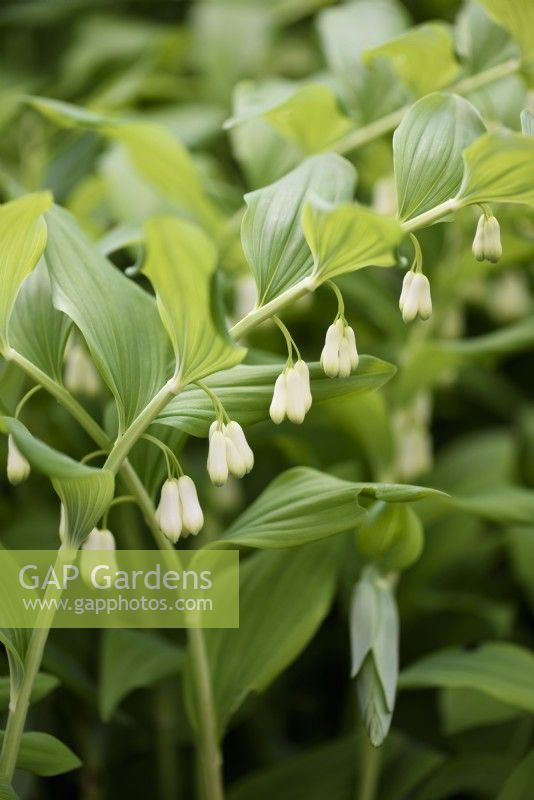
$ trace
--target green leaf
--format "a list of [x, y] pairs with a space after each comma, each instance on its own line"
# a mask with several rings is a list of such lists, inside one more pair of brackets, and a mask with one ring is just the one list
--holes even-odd
[[71, 327], [71, 321], [67, 316], [54, 308], [50, 279], [43, 259], [23, 283], [15, 304], [9, 327], [9, 336], [12, 347], [32, 363], [58, 382], [62, 382], [63, 361], [66, 344]]
[[[269, 418], [269, 409], [275, 381], [283, 368], [283, 364], [267, 365], [240, 365], [228, 370], [222, 371], [206, 379], [205, 384], [217, 394], [231, 418], [243, 425], [249, 425]], [[395, 369], [391, 364], [372, 357], [362, 355], [356, 373], [345, 379], [335, 380], [326, 377], [319, 363], [309, 364], [313, 401], [314, 405], [336, 398], [356, 395], [377, 389], [393, 377]], [[176, 427], [194, 436], [207, 436], [210, 425], [214, 417], [213, 404], [205, 392], [195, 386], [190, 386], [170, 401], [157, 418], [156, 422]]]
[[394, 162], [398, 201], [399, 215], [404, 220], [425, 212], [456, 195], [462, 182], [463, 170], [462, 154], [466, 147], [486, 130], [477, 111], [468, 101], [456, 95], [434, 93], [423, 98], [411, 107], [396, 130], [393, 137]]
[[304, 208], [302, 219], [303, 230], [314, 259], [313, 274], [322, 282], [345, 273], [354, 271], [370, 265], [387, 267], [396, 264], [394, 249], [400, 242], [404, 234], [398, 221], [390, 217], [384, 216], [357, 204], [343, 205], [334, 208], [324, 203], [310, 201]]
[[336, 97], [330, 88], [321, 84], [310, 84], [297, 89], [291, 97], [280, 104], [264, 112], [263, 116], [287, 139], [297, 145], [304, 154], [309, 155], [328, 149], [330, 145], [343, 136], [352, 126], [351, 120], [341, 111]]
[[71, 545], [78, 548], [108, 507], [113, 497], [114, 489], [114, 476], [111, 471], [104, 469], [96, 469], [80, 463], [53, 449], [33, 436], [18, 420], [4, 417], [3, 421], [9, 432], [14, 438], [19, 449], [34, 467], [51, 478], [53, 486], [60, 498], [65, 509], [68, 538]]
[[513, 644], [489, 642], [471, 648], [450, 648], [433, 653], [412, 665], [402, 672], [399, 679], [399, 688], [408, 689], [431, 687], [439, 687], [475, 689], [505, 703], [532, 713], [534, 709], [534, 685], [531, 678], [534, 668], [534, 656], [529, 650]]
[[161, 317], [172, 343], [177, 363], [177, 372], [183, 385], [198, 380], [213, 372], [231, 367], [243, 359], [247, 351], [232, 344], [225, 334], [217, 330], [210, 312], [212, 287], [215, 273], [217, 253], [214, 245], [204, 232], [193, 223], [170, 217], [153, 218], [146, 224], [147, 257], [142, 269], [151, 281], [156, 291], [157, 302]]
[[153, 298], [128, 279], [97, 251], [66, 212], [56, 208], [47, 215], [48, 241], [45, 257], [52, 282], [54, 305], [74, 321], [84, 336], [96, 366], [115, 397], [118, 411], [120, 428], [124, 429], [148, 403], [165, 382], [170, 372], [170, 348]]
[[306, 201], [313, 195], [334, 203], [348, 201], [352, 198], [356, 174], [351, 164], [339, 156], [332, 154], [309, 157], [301, 165], [273, 184], [245, 195], [247, 207], [243, 220], [241, 234], [244, 252], [254, 274], [258, 290], [259, 305], [265, 304], [309, 274], [312, 268], [313, 259], [301, 229], [301, 214]]
[[[42, 673], [38, 673], [33, 684], [30, 703], [36, 703], [51, 693], [59, 684], [59, 680], [55, 676]], [[10, 699], [10, 679], [7, 677], [0, 677], [0, 710], [4, 711], [8, 708]]]
[[524, 203], [534, 206], [534, 138], [523, 134], [499, 131], [486, 134], [469, 146], [464, 152], [465, 172], [458, 198], [463, 205], [484, 202]]
[[[301, 652], [313, 636], [330, 608], [335, 588], [341, 550], [331, 542], [316, 543], [289, 551], [264, 551], [253, 555], [242, 564], [240, 570], [240, 627], [236, 629], [212, 629], [204, 631], [212, 681], [218, 731], [221, 736], [230, 718], [250, 693], [263, 691]], [[186, 696], [190, 718], [195, 726], [197, 715], [190, 675], [191, 662], [187, 661]]]
[[394, 70], [398, 77], [417, 96], [422, 96], [451, 83], [458, 74], [460, 66], [455, 57], [453, 39], [449, 26], [441, 23], [427, 23], [413, 28], [395, 38], [363, 53], [364, 63], [371, 64], [377, 59], [386, 59], [391, 62]]
[[19, 800], [19, 796], [18, 796], [12, 787], [8, 779], [0, 776], [0, 800]]
[[114, 629], [104, 631], [101, 654], [101, 663], [99, 687], [99, 712], [104, 721], [109, 721], [119, 705], [126, 696], [136, 689], [149, 686], [164, 678], [177, 675], [183, 665], [184, 653], [182, 649], [160, 637], [143, 631]]
[[519, 44], [525, 56], [531, 56], [534, 52], [534, 7], [531, 0], [480, 0], [481, 3], [495, 20], [506, 29]]
[[222, 539], [214, 543], [214, 547], [236, 545], [265, 548], [279, 548], [297, 546], [353, 529], [366, 512], [358, 505], [358, 491], [352, 483], [306, 467], [296, 467], [283, 473], [273, 480], [260, 496], [241, 514], [225, 533]]
[[[18, 769], [25, 770], [44, 777], [55, 776], [81, 767], [81, 761], [66, 745], [50, 734], [38, 732], [24, 732], [22, 737], [16, 765]], [[1, 731], [0, 742], [3, 742], [5, 734]]]
[[462, 731], [480, 727], [498, 724], [517, 718], [519, 714], [518, 709], [473, 689], [452, 689], [446, 688], [440, 694], [440, 712], [444, 733], [448, 735], [453, 735]]
[[318, 16], [318, 26], [322, 47], [329, 70], [334, 76], [342, 98], [346, 105], [361, 123], [375, 119], [402, 105], [406, 98], [404, 87], [400, 86], [388, 63], [378, 61], [370, 68], [365, 66], [362, 57], [365, 51], [383, 43], [402, 32], [410, 22], [405, 7], [393, 0], [360, 0], [324, 10]]
[[528, 109], [524, 109], [521, 113], [521, 128], [524, 135], [534, 136], [534, 114], [530, 111]]
[[2, 288], [0, 295], [0, 350], [8, 345], [8, 328], [13, 307], [23, 281], [35, 267], [43, 252], [46, 242], [47, 234], [46, 225], [41, 215], [52, 205], [52, 195], [47, 192], [26, 195], [8, 202], [0, 206], [0, 237], [2, 244], [0, 259], [0, 284]]
[[497, 800], [530, 800], [532, 793], [532, 787], [534, 783], [534, 750], [523, 759], [510, 775], [505, 784], [498, 795]]
[[206, 194], [195, 165], [188, 151], [170, 131], [158, 124], [141, 122], [123, 122], [62, 101], [38, 97], [31, 97], [27, 100], [33, 107], [56, 124], [66, 127], [81, 127], [96, 131], [123, 145], [137, 171], [167, 199], [182, 211], [186, 212], [213, 233], [219, 232], [224, 219]]
[[490, 489], [467, 496], [454, 495], [450, 501], [453, 506], [486, 519], [500, 524], [525, 525], [531, 524], [534, 517], [534, 491], [521, 487], [500, 485]]
[[524, 526], [510, 529], [507, 533], [507, 545], [511, 562], [512, 572], [530, 603], [531, 606], [534, 610], [534, 527], [526, 525]]

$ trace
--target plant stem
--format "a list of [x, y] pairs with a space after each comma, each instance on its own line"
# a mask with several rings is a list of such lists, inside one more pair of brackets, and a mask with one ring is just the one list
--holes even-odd
[[314, 280], [310, 277], [306, 277], [274, 299], [252, 311], [230, 329], [229, 333], [235, 339], [243, 338], [261, 323], [275, 315], [285, 306], [309, 292], [313, 292], [316, 287]]
[[428, 226], [445, 216], [456, 211], [461, 207], [461, 203], [454, 198], [452, 198], [405, 222], [401, 226], [406, 233]]
[[[346, 154], [367, 144], [393, 130], [399, 125], [406, 112], [410, 109], [412, 104], [408, 104], [362, 127], [349, 132], [328, 148], [342, 154]], [[464, 95], [481, 88], [510, 75], [517, 73], [522, 63], [517, 59], [511, 59], [472, 76], [467, 77], [446, 88], [445, 91]]]
[[[53, 618], [53, 612], [44, 611], [44, 615], [47, 619], [46, 624], [35, 628], [32, 632], [28, 648], [25, 654], [23, 676], [19, 689], [11, 699], [8, 719], [0, 759], [0, 774], [4, 776], [11, 782], [15, 770], [22, 736], [28, 711], [33, 685], [41, 663], [43, 653]], [[60, 548], [54, 566], [54, 570], [58, 575], [64, 565], [72, 563], [75, 557], [76, 551]], [[53, 585], [49, 585], [45, 594], [45, 599], [50, 600], [61, 597], [62, 589]]]
[[358, 792], [357, 796], [358, 800], [374, 800], [377, 791], [380, 772], [381, 751], [370, 743], [365, 732], [362, 738], [360, 761], [361, 769], [361, 778], [359, 782]]

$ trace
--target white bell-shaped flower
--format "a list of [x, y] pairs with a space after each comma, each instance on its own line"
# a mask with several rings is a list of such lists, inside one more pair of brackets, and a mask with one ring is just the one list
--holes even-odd
[[287, 370], [286, 377], [287, 398], [286, 407], [286, 413], [289, 420], [294, 423], [301, 424], [305, 418], [306, 412], [307, 399], [306, 386], [301, 375], [294, 366]]
[[[107, 582], [117, 571], [118, 567], [115, 553], [116, 549], [115, 538], [110, 530], [94, 528], [90, 533], [82, 546], [80, 556], [80, 570], [82, 578], [87, 585], [99, 588], [106, 588]], [[106, 566], [106, 570], [99, 569], [102, 565]]]
[[28, 461], [19, 449], [13, 437], [9, 434], [8, 439], [7, 472], [7, 477], [11, 484], [16, 485], [27, 479], [31, 471], [30, 465]]
[[300, 358], [295, 365], [295, 370], [298, 374], [302, 382], [305, 398], [305, 411], [308, 412], [312, 404], [312, 395], [311, 390], [309, 369], [307, 363]]
[[479, 218], [472, 248], [473, 254], [477, 261], [482, 261], [487, 260], [494, 263], [498, 262], [502, 255], [502, 247], [500, 235], [500, 226], [496, 217], [492, 215], [488, 217], [483, 213]]
[[284, 419], [286, 415], [287, 403], [287, 395], [286, 374], [284, 370], [277, 378], [274, 387], [273, 395], [269, 411], [272, 421], [276, 424], [280, 424]]
[[182, 529], [182, 518], [179, 487], [177, 479], [167, 479], [163, 485], [161, 492], [160, 501], [156, 510], [156, 518], [159, 526], [162, 532], [171, 542], [176, 543], [181, 535]]
[[100, 378], [92, 361], [86, 350], [79, 341], [75, 341], [67, 347], [65, 363], [64, 380], [65, 387], [72, 393], [93, 396], [99, 393], [101, 386]]
[[199, 501], [195, 485], [193, 481], [189, 476], [183, 475], [178, 480], [178, 487], [181, 506], [183, 527], [183, 535], [191, 534], [195, 535], [202, 529], [204, 522], [204, 516]]
[[209, 446], [207, 464], [207, 468], [210, 479], [215, 485], [219, 486], [224, 484], [228, 477], [228, 469], [226, 439], [222, 429], [217, 426], [211, 428], [211, 434], [209, 438]]
[[402, 290], [399, 302], [399, 307], [402, 313], [402, 318], [405, 323], [412, 321], [419, 315], [423, 319], [428, 319], [432, 313], [432, 305], [430, 288], [430, 284], [427, 277], [423, 274], [410, 271], [404, 277]]
[[242, 459], [247, 473], [253, 468], [254, 462], [254, 454], [248, 443], [241, 425], [235, 421], [231, 421], [224, 427], [224, 433], [226, 438], [231, 440]]
[[356, 338], [353, 329], [345, 323], [340, 317], [337, 321], [328, 327], [325, 342], [321, 355], [320, 362], [326, 375], [330, 377], [349, 377], [352, 371], [357, 368], [359, 360], [356, 344]]

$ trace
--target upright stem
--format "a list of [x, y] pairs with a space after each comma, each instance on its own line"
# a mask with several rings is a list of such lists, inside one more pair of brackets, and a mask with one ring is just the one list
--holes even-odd
[[379, 782], [380, 770], [381, 752], [379, 748], [375, 748], [369, 741], [366, 734], [364, 732], [362, 739], [360, 758], [360, 763], [361, 771], [357, 796], [357, 800], [375, 800]]
[[[24, 668], [21, 686], [11, 699], [7, 724], [0, 756], [0, 774], [11, 781], [15, 770], [22, 736], [28, 711], [33, 685], [41, 663], [44, 650], [53, 618], [53, 612], [45, 611], [46, 623], [33, 629], [24, 661]], [[59, 549], [54, 567], [55, 573], [59, 574], [63, 566], [73, 562], [76, 551]], [[60, 597], [63, 590], [50, 584], [45, 595], [46, 600]]]

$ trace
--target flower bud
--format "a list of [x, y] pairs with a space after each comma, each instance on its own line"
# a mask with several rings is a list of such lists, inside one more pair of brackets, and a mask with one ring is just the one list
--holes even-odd
[[18, 448], [12, 435], [8, 435], [8, 442], [7, 471], [7, 477], [11, 484], [16, 485], [27, 479], [31, 470], [30, 464]]
[[343, 333], [343, 325], [340, 319], [328, 327], [325, 339], [325, 343], [321, 354], [320, 361], [322, 367], [325, 373], [328, 377], [337, 377], [339, 373], [339, 349]]
[[241, 425], [234, 421], [232, 421], [225, 426], [224, 435], [232, 441], [244, 462], [246, 470], [246, 472], [250, 472], [254, 464], [254, 454], [248, 443]]
[[93, 363], [87, 352], [80, 342], [76, 341], [68, 347], [66, 356], [64, 378], [64, 382], [65, 386], [70, 392], [90, 396], [98, 394], [101, 388], [101, 381]]
[[423, 532], [420, 520], [408, 504], [376, 502], [372, 507], [357, 531], [357, 539], [360, 549], [368, 556], [380, 564], [381, 568], [385, 570], [400, 570], [409, 566], [419, 558], [423, 545]]
[[159, 526], [162, 532], [171, 542], [176, 543], [178, 540], [182, 531], [182, 519], [180, 497], [177, 479], [167, 479], [163, 485], [161, 492], [160, 501], [156, 510], [156, 518]]
[[242, 478], [246, 474], [247, 470], [245, 460], [234, 443], [231, 438], [225, 435], [226, 459], [228, 469], [231, 474], [238, 478]]
[[352, 327], [346, 325], [344, 333], [345, 338], [348, 342], [349, 346], [349, 353], [350, 357], [351, 371], [356, 369], [358, 365], [359, 361], [359, 356], [357, 350], [355, 333]]
[[207, 468], [210, 479], [217, 486], [224, 484], [228, 477], [228, 469], [226, 443], [225, 435], [221, 429], [217, 428], [213, 432], [210, 439], [207, 464]]
[[286, 378], [287, 414], [289, 420], [300, 425], [303, 421], [306, 413], [306, 407], [307, 399], [305, 386], [300, 375], [295, 368], [291, 368], [287, 371]]
[[183, 533], [184, 536], [190, 533], [195, 535], [202, 529], [204, 522], [204, 516], [199, 502], [195, 485], [192, 479], [188, 476], [183, 475], [178, 480], [178, 486], [182, 512], [182, 519], [184, 528]]
[[349, 377], [351, 373], [351, 359], [350, 346], [348, 340], [344, 337], [343, 337], [340, 344], [339, 351], [339, 377], [344, 378]]
[[280, 424], [285, 418], [287, 411], [287, 396], [286, 373], [285, 371], [280, 374], [276, 380], [269, 412], [272, 420], [276, 424]]
[[312, 397], [310, 383], [310, 377], [308, 365], [300, 358], [295, 365], [295, 369], [301, 380], [305, 398], [305, 411], [308, 412], [312, 404]]
[[[109, 588], [109, 580], [116, 573], [118, 568], [115, 554], [116, 546], [113, 534], [107, 529], [94, 528], [82, 545], [80, 557], [80, 570], [82, 578], [87, 585], [102, 588]], [[103, 564], [109, 569], [99, 570], [95, 574], [94, 569]], [[106, 551], [105, 557], [101, 551]]]
[[432, 313], [432, 305], [430, 288], [430, 284], [427, 277], [422, 273], [407, 273], [404, 279], [399, 305], [402, 313], [402, 318], [405, 323], [413, 321], [418, 314], [423, 319], [428, 319]]
[[498, 220], [492, 215], [488, 217], [483, 213], [479, 219], [472, 247], [472, 251], [475, 258], [479, 261], [487, 260], [491, 262], [496, 263], [502, 257], [502, 248], [500, 236], [500, 226]]

